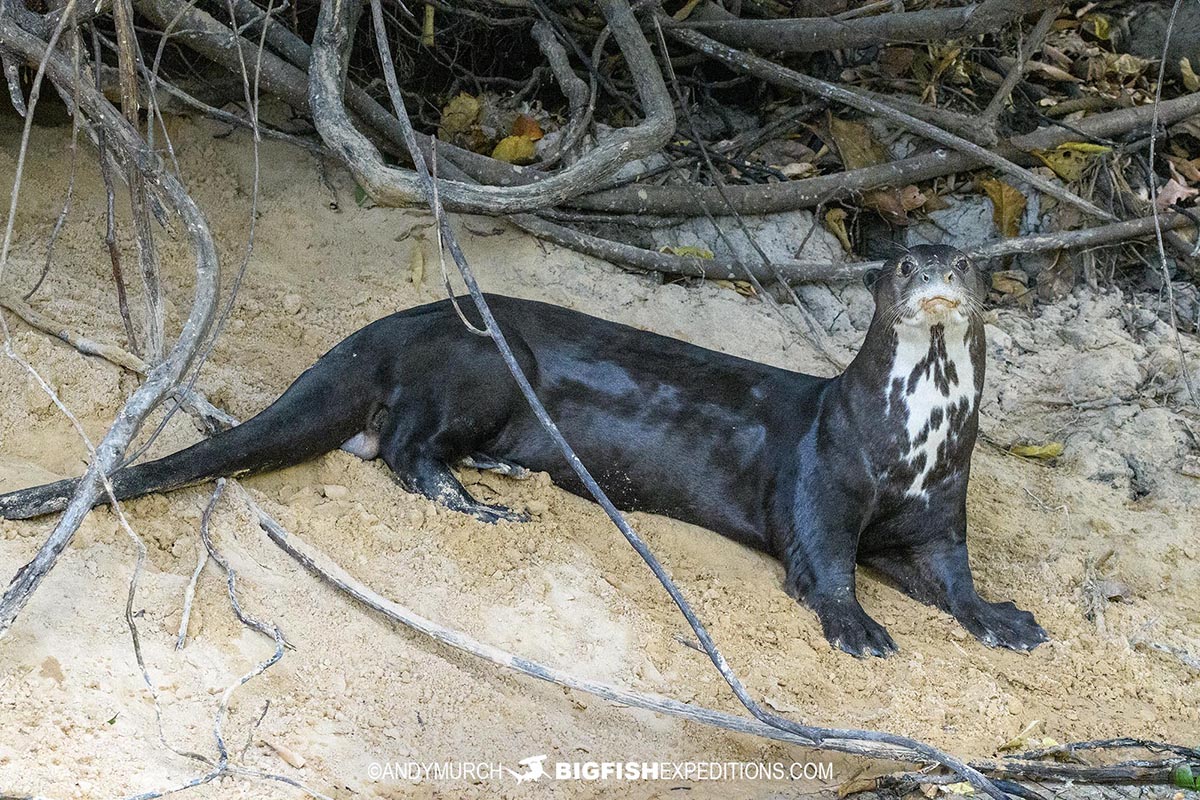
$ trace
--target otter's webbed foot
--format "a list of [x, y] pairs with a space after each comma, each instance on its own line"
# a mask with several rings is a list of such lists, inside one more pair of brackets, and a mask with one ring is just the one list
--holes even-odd
[[1049, 640], [1048, 634], [1037, 622], [1033, 614], [1019, 608], [1012, 602], [990, 603], [977, 596], [974, 602], [952, 609], [953, 616], [971, 633], [984, 644], [991, 647], [1002, 647], [1019, 651], [1028, 651]]
[[863, 658], [868, 656], [887, 657], [899, 649], [885, 628], [869, 616], [853, 596], [811, 599], [807, 602], [816, 613], [821, 623], [824, 635], [831, 645], [856, 657]]

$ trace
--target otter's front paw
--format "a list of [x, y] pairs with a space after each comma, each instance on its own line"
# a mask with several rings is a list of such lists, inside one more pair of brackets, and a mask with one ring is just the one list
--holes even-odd
[[956, 619], [985, 645], [993, 647], [1003, 647], [1020, 651], [1029, 651], [1050, 638], [1031, 613], [1020, 609], [1011, 602], [989, 603], [980, 599], [979, 602], [955, 613]]
[[843, 601], [815, 606], [825, 636], [831, 645], [856, 657], [862, 658], [867, 656], [886, 657], [897, 651], [897, 646], [884, 627], [871, 618], [856, 601], [852, 602]]

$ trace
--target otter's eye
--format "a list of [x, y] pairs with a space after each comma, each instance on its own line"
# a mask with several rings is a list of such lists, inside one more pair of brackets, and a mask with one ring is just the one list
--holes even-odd
[[913, 274], [917, 267], [916, 262], [909, 258], [904, 258], [899, 263], [897, 268], [900, 275], [907, 278]]
[[959, 257], [954, 261], [953, 266], [955, 270], [961, 273], [965, 273], [969, 267], [969, 261], [964, 257]]

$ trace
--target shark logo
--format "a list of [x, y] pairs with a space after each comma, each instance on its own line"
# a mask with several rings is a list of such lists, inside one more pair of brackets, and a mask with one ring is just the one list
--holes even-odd
[[520, 766], [524, 767], [527, 771], [523, 773], [519, 773], [505, 766], [504, 770], [514, 777], [518, 784], [528, 782], [535, 782], [548, 774], [543, 767], [543, 763], [548, 756], [543, 754], [524, 758], [518, 762]]

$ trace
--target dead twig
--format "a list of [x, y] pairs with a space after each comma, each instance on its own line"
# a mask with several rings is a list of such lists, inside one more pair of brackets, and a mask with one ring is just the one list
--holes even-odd
[[[97, 126], [105, 129], [120, 158], [129, 166], [135, 166], [156, 188], [167, 205], [181, 218], [196, 258], [193, 304], [171, 353], [150, 371], [145, 382], [131, 395], [98, 447], [65, 512], [32, 560], [17, 572], [0, 600], [0, 636], [6, 632], [66, 546], [103, 489], [103, 478], [118, 466], [122, 454], [148, 414], [173, 387], [194, 356], [213, 318], [219, 275], [217, 255], [205, 219], [179, 181], [161, 167], [161, 159], [149, 149], [133, 127], [95, 89], [82, 83], [78, 85], [76, 113], [84, 113]], [[71, 86], [74, 78], [71, 62], [48, 43], [20, 29], [10, 16], [0, 14], [0, 45], [32, 64], [59, 86]], [[13, 202], [15, 207], [20, 174], [14, 183]], [[0, 266], [7, 260], [7, 233]]]

